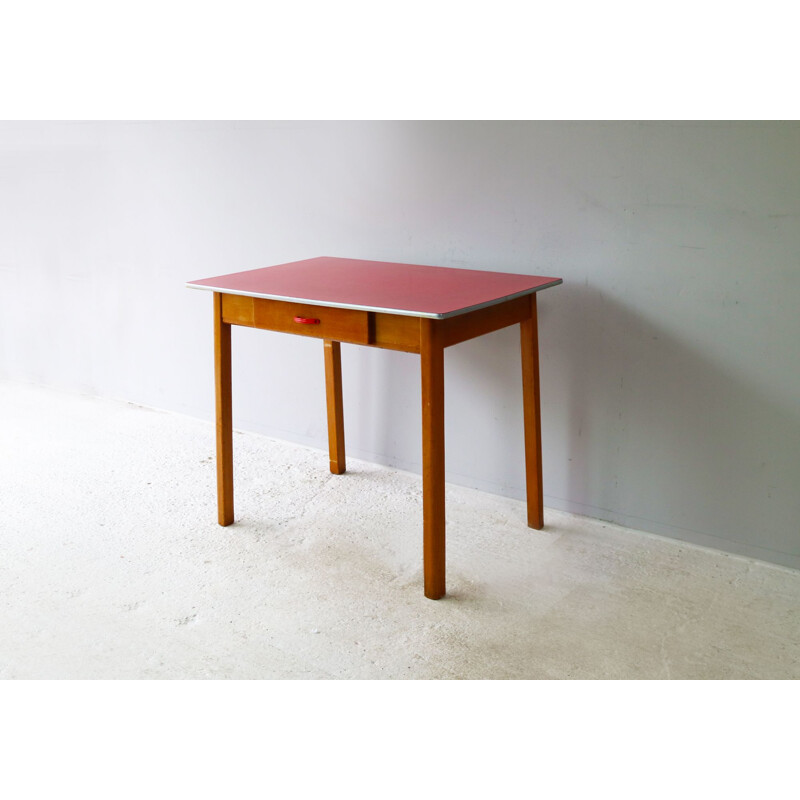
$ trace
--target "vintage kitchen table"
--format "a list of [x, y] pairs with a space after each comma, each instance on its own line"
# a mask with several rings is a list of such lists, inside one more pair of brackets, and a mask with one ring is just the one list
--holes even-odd
[[536, 291], [562, 283], [559, 278], [326, 257], [321, 257], [189, 282], [187, 286], [213, 291], [215, 366], [218, 520], [224, 527], [234, 522], [231, 369], [231, 325], [238, 325], [314, 337], [323, 340], [326, 383], [330, 470], [337, 475], [345, 472], [345, 459], [340, 342], [418, 353], [421, 361], [424, 594], [434, 600], [445, 595], [445, 519], [444, 348], [513, 324], [520, 324], [528, 526], [538, 529], [543, 527], [543, 511], [537, 317]]

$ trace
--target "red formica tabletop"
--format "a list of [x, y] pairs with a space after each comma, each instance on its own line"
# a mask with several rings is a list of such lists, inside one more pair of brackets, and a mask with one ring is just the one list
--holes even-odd
[[433, 318], [444, 318], [501, 302], [562, 283], [561, 278], [331, 257], [320, 257], [188, 282], [186, 286], [226, 293], [328, 306]]

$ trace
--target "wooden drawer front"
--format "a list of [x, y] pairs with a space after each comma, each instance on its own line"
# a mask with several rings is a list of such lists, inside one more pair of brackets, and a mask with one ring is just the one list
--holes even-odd
[[[254, 298], [253, 305], [255, 327], [265, 329], [339, 341], [365, 344], [369, 342], [368, 312], [364, 311], [328, 307]], [[299, 322], [295, 319], [318, 320], [310, 323]]]

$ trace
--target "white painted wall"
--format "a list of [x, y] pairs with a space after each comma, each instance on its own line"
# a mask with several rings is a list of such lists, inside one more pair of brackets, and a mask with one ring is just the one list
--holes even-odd
[[[0, 123], [0, 376], [49, 384], [210, 418], [213, 410], [211, 295], [183, 288], [188, 280], [322, 254], [562, 276], [565, 284], [540, 294], [545, 504], [800, 568], [800, 125], [796, 123], [299, 123]], [[523, 497], [522, 423], [517, 331], [511, 328], [456, 347], [446, 352], [448, 479], [515, 497]], [[234, 333], [235, 426], [326, 447], [321, 342], [237, 328]], [[420, 463], [418, 362], [415, 356], [343, 346], [347, 446], [352, 455], [417, 471]]]

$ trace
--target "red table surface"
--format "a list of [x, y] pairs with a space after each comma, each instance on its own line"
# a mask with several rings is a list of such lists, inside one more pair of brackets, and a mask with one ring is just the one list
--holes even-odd
[[227, 293], [282, 300], [300, 301], [304, 303], [437, 318], [452, 316], [478, 307], [485, 306], [562, 283], [561, 278], [329, 257], [321, 257], [193, 281], [188, 286]]

